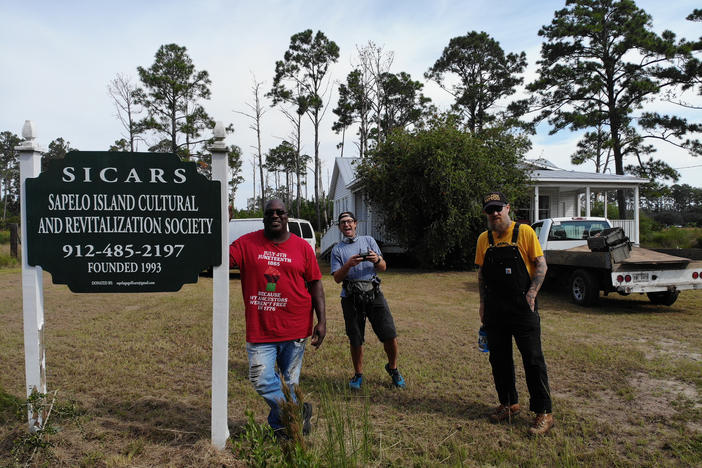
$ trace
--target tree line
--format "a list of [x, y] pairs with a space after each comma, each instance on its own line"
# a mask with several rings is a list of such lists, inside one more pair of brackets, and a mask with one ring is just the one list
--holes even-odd
[[[632, 0], [569, 0], [537, 34], [543, 38], [536, 78], [528, 84], [523, 80], [527, 62], [525, 52], [504, 52], [498, 41], [482, 30], [451, 38], [440, 56], [426, 71], [423, 79], [435, 82], [454, 98], [448, 109], [437, 109], [423, 93], [423, 83], [404, 71], [393, 71], [394, 53], [372, 42], [355, 48], [351, 70], [341, 83], [333, 83], [329, 72], [340, 56], [339, 46], [321, 31], [306, 30], [291, 36], [288, 48], [274, 66], [270, 89], [252, 76], [251, 99], [244, 114], [258, 138], [252, 162], [254, 197], [248, 208], [255, 209], [271, 195], [285, 199], [298, 216], [306, 198], [308, 165], [311, 171], [316, 224], [319, 229], [330, 222], [321, 176], [319, 141], [328, 110], [334, 116], [329, 128], [339, 136], [339, 156], [360, 156], [362, 163], [358, 174], [376, 208], [386, 216], [388, 229], [398, 234], [403, 228], [392, 212], [401, 204], [440, 208], [441, 218], [430, 217], [434, 227], [447, 220], [472, 225], [458, 215], [463, 211], [475, 216], [481, 185], [473, 178], [462, 181], [472, 189], [467, 192], [452, 182], [456, 173], [482, 178], [519, 198], [526, 180], [488, 159], [517, 165], [530, 146], [529, 138], [539, 125], [547, 125], [552, 135], [566, 129], [583, 135], [571, 160], [575, 165], [593, 161], [596, 171], [638, 175], [651, 181], [643, 196], [651, 199], [670, 182], [676, 182], [680, 174], [663, 159], [655, 159], [653, 141], [665, 141], [696, 156], [702, 153], [699, 123], [686, 116], [700, 107], [694, 99], [702, 93], [700, 58], [702, 39], [677, 38], [673, 31], [653, 32], [651, 17]], [[150, 67], [137, 67], [138, 83], [119, 73], [108, 86], [124, 134], [109, 149], [116, 151], [134, 151], [143, 146], [150, 151], [171, 151], [186, 160], [194, 160], [206, 174], [210, 165], [205, 131], [214, 125], [202, 103], [210, 98], [211, 81], [207, 71], [196, 69], [185, 47], [169, 43], [159, 48]], [[14, 134], [2, 132], [2, 179], [4, 210], [11, 209], [17, 197], [12, 150]], [[265, 131], [265, 114], [272, 107], [283, 113], [291, 131], [276, 147], [264, 149], [260, 140]], [[230, 153], [232, 199], [244, 178], [242, 149], [233, 144]], [[45, 159], [59, 157], [71, 148], [61, 137], [50, 144]], [[403, 147], [423, 162], [398, 160], [397, 147]], [[460, 192], [462, 197], [434, 198], [446, 190], [423, 190], [438, 186]], [[679, 110], [678, 115], [656, 113], [659, 103]], [[623, 218], [627, 210], [623, 193], [617, 195], [618, 211]], [[313, 140], [311, 155], [302, 153], [303, 141]], [[686, 19], [700, 22], [702, 10], [693, 10]], [[304, 120], [312, 124], [312, 135], [302, 135]], [[469, 149], [472, 155], [458, 154]]]
[[648, 216], [658, 223], [663, 226], [691, 226], [702, 227], [702, 188], [690, 186], [689, 184], [673, 184], [657, 196], [653, 198], [641, 197], [642, 207]]
[[[678, 39], [673, 31], [653, 32], [651, 16], [630, 0], [566, 0], [565, 7], [555, 12], [552, 21], [537, 31], [543, 40], [536, 78], [525, 85], [522, 76], [527, 61], [524, 53], [506, 53], [487, 33], [474, 31], [450, 40], [440, 57], [424, 76], [433, 80], [455, 97], [450, 109], [414, 126], [373, 142], [375, 146], [360, 163], [359, 173], [369, 198], [386, 221], [386, 227], [422, 263], [433, 266], [472, 267], [476, 237], [484, 228], [479, 199], [484, 192], [500, 186], [514, 206], [528, 205], [526, 185], [529, 176], [519, 166], [530, 146], [529, 137], [538, 125], [549, 125], [551, 135], [567, 129], [583, 134], [571, 159], [575, 165], [593, 161], [597, 172], [609, 171], [620, 175], [631, 174], [650, 180], [640, 194], [646, 204], [684, 191], [669, 188], [664, 182], [676, 182], [680, 174], [662, 158], [655, 158], [653, 142], [663, 141], [698, 157], [702, 152], [700, 140], [701, 123], [686, 117], [699, 108], [699, 97], [702, 93], [701, 39]], [[616, 192], [616, 214], [621, 218], [627, 218], [627, 205], [623, 189]], [[686, 20], [700, 22], [702, 10], [693, 10]], [[679, 110], [678, 114], [661, 114], [655, 110], [661, 106]], [[361, 147], [364, 135], [359, 124], [359, 140]]]

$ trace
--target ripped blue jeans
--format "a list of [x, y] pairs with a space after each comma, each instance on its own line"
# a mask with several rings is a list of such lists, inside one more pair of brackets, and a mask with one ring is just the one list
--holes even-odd
[[298, 385], [305, 347], [307, 339], [268, 343], [246, 343], [246, 347], [249, 361], [249, 379], [255, 389], [264, 399], [271, 409], [268, 416], [268, 423], [275, 430], [282, 427], [279, 409], [279, 401], [285, 400], [280, 379], [278, 374], [278, 370], [282, 373], [284, 380], [289, 387], [294, 398], [294, 386]]

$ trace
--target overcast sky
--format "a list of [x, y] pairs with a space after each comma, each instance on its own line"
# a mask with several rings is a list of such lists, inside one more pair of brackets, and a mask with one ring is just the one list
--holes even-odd
[[[214, 119], [234, 124], [235, 133], [226, 140], [243, 148], [245, 181], [240, 188], [236, 205], [241, 209], [252, 192], [252, 168], [250, 163], [255, 137], [248, 120], [235, 111], [248, 111], [246, 104], [253, 102], [251, 90], [254, 75], [266, 91], [270, 90], [276, 60], [282, 59], [292, 35], [306, 29], [321, 30], [340, 47], [340, 60], [330, 68], [331, 79], [343, 82], [356, 56], [356, 47], [372, 41], [395, 54], [391, 72], [407, 71], [414, 79], [424, 82], [423, 73], [435, 62], [450, 39], [474, 30], [488, 32], [508, 52], [526, 51], [530, 65], [525, 79], [532, 80], [541, 44], [537, 31], [552, 20], [554, 11], [564, 7], [564, 0], [442, 1], [383, 1], [379, 0], [333, 1], [146, 1], [26, 1], [0, 0], [0, 65], [0, 131], [8, 130], [20, 134], [25, 119], [34, 121], [40, 145], [46, 147], [49, 142], [61, 136], [77, 149], [101, 151], [124, 135], [106, 86], [119, 73], [138, 81], [136, 66], [150, 67], [159, 46], [170, 43], [185, 46], [197, 69], [210, 72], [212, 97], [203, 104]], [[652, 16], [655, 31], [672, 30], [680, 37], [694, 38], [702, 36], [700, 25], [684, 19], [700, 2], [643, 0], [636, 2]], [[563, 169], [594, 170], [593, 164], [575, 167], [568, 162], [579, 137], [566, 130], [550, 137], [545, 126], [532, 138], [533, 148], [527, 157], [545, 157]], [[657, 154], [682, 173], [680, 182], [702, 187], [702, 160], [662, 145]], [[277, 109], [268, 109], [262, 124], [264, 151], [278, 145], [289, 133], [289, 128]], [[322, 124], [323, 182], [327, 188], [339, 137], [330, 130], [334, 118], [330, 108]], [[447, 109], [451, 96], [429, 81], [423, 90], [440, 109]], [[313, 155], [312, 127], [303, 128], [303, 151]], [[348, 143], [345, 156], [354, 155], [354, 150]]]

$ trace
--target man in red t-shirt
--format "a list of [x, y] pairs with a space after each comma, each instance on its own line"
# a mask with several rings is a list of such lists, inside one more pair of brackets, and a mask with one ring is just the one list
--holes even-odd
[[[236, 265], [240, 269], [246, 321], [246, 344], [249, 363], [249, 380], [271, 408], [268, 417], [268, 422], [278, 436], [284, 433], [279, 413], [279, 403], [285, 400], [276, 365], [292, 392], [298, 383], [307, 338], [311, 336], [310, 343], [317, 348], [322, 344], [326, 333], [325, 297], [320, 272], [315, 253], [310, 245], [287, 229], [288, 217], [286, 207], [280, 199], [268, 201], [264, 209], [264, 229], [242, 236], [230, 245], [230, 266]], [[303, 403], [303, 433], [309, 433], [312, 409], [310, 403]], [[317, 325], [313, 327], [313, 309], [317, 317]]]

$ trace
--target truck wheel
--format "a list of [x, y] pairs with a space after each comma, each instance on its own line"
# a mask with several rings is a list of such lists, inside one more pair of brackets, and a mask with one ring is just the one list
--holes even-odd
[[574, 303], [583, 306], [590, 306], [596, 301], [599, 295], [599, 290], [596, 279], [592, 273], [583, 269], [578, 269], [570, 276], [570, 287], [571, 297]]
[[659, 305], [664, 305], [669, 306], [676, 302], [679, 295], [679, 291], [669, 291], [653, 292], [647, 293], [647, 295], [652, 304]]

